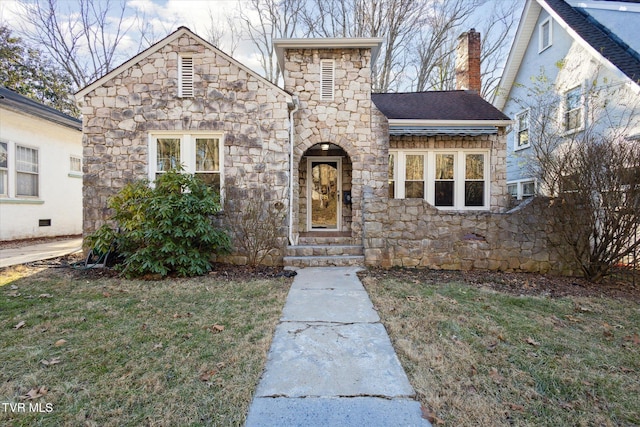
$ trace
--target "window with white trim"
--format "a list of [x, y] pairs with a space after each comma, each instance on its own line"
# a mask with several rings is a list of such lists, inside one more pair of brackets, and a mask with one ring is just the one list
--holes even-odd
[[389, 198], [395, 198], [395, 185], [397, 178], [396, 179], [397, 164], [396, 166], [397, 155], [394, 153], [390, 153], [389, 156], [388, 182], [389, 188]]
[[536, 192], [536, 184], [535, 180], [521, 180], [508, 183], [507, 186], [508, 193], [515, 199], [520, 200], [527, 198], [533, 197]]
[[545, 50], [551, 46], [553, 41], [552, 20], [550, 16], [539, 24], [539, 53]]
[[0, 142], [0, 196], [8, 196], [8, 144], [5, 142]]
[[76, 175], [78, 175], [82, 173], [82, 160], [80, 157], [71, 155], [70, 158], [70, 173]]
[[335, 61], [333, 60], [320, 60], [320, 99], [323, 101], [333, 101], [334, 97]]
[[526, 148], [530, 146], [529, 133], [529, 110], [526, 110], [516, 115], [516, 121], [515, 144], [514, 149], [515, 151]]
[[179, 86], [179, 97], [194, 97], [194, 71], [193, 58], [186, 56], [179, 56], [179, 68], [178, 72]]
[[569, 133], [578, 131], [583, 128], [584, 120], [584, 103], [582, 93], [582, 87], [578, 86], [566, 92], [564, 96], [563, 113], [563, 123], [565, 132]]
[[421, 198], [440, 209], [475, 210], [489, 209], [489, 170], [488, 166], [489, 152], [485, 150], [440, 150], [430, 151], [406, 150], [392, 150], [390, 156], [389, 193], [391, 197], [399, 199], [412, 198]]
[[21, 197], [38, 197], [39, 193], [39, 174], [38, 149], [17, 145], [16, 146], [16, 196]]
[[223, 188], [223, 138], [221, 134], [199, 133], [164, 133], [149, 135], [149, 178], [152, 182], [163, 173], [180, 166], [187, 172], [195, 175], [217, 192], [221, 192]]

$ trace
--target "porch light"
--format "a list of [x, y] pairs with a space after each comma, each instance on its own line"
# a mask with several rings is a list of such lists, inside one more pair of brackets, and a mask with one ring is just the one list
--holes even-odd
[[321, 144], [321, 149], [324, 151], [328, 151], [330, 146], [330, 145], [326, 143], [322, 143], [324, 144]]

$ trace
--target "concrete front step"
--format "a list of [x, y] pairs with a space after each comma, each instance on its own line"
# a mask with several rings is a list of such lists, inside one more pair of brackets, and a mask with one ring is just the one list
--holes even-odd
[[286, 248], [286, 255], [291, 257], [314, 256], [337, 256], [341, 255], [354, 256], [360, 256], [364, 255], [363, 246], [359, 245], [298, 245], [296, 246], [290, 246]]
[[355, 239], [349, 236], [334, 237], [328, 236], [300, 236], [298, 240], [298, 245], [302, 246], [313, 245], [353, 245], [362, 244], [361, 239], [359, 242]]
[[290, 267], [300, 268], [313, 267], [323, 267], [334, 266], [338, 267], [357, 266], [364, 266], [364, 255], [336, 255], [334, 256], [284, 256], [284, 264], [285, 268]]

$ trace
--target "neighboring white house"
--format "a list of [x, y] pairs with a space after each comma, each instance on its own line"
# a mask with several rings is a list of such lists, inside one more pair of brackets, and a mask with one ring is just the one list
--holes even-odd
[[30, 238], [82, 234], [82, 124], [83, 122], [0, 86], [0, 241]]
[[[511, 51], [493, 104], [516, 122], [507, 138], [507, 183], [509, 192], [519, 199], [533, 195], [536, 189], [536, 183], [531, 168], [532, 145], [540, 135], [539, 129], [535, 127], [533, 118], [541, 108], [553, 112], [548, 122], [536, 125], [556, 125], [559, 135], [566, 139], [579, 135], [582, 131], [596, 127], [601, 131], [620, 130], [626, 139], [640, 139], [640, 117], [637, 112], [640, 106], [640, 3], [627, 1], [527, 0]], [[534, 94], [546, 85], [552, 89], [547, 92]]]

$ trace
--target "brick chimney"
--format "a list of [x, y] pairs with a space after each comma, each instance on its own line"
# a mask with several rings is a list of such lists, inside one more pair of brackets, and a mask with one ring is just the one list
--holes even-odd
[[480, 95], [481, 91], [480, 57], [481, 53], [481, 40], [480, 33], [475, 31], [473, 28], [466, 32], [460, 35], [458, 39], [458, 45], [456, 51], [456, 90], [473, 90]]

